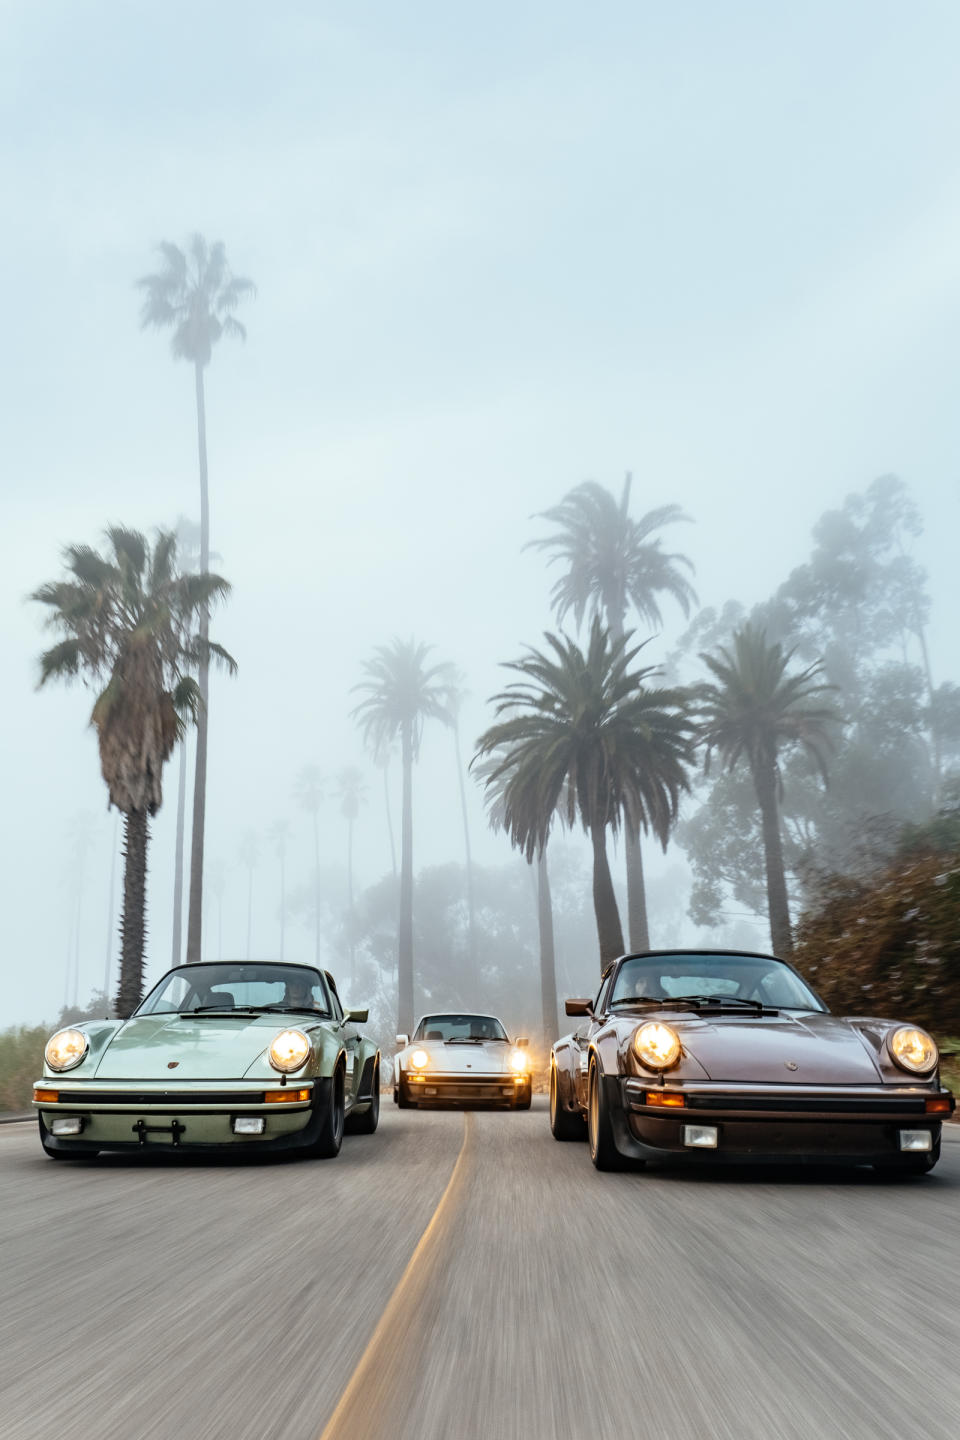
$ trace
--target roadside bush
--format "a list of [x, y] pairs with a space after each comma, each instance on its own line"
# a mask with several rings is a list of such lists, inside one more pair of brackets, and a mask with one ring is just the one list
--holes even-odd
[[28, 1113], [31, 1108], [33, 1082], [42, 1074], [44, 1044], [50, 1033], [49, 1026], [29, 1027], [13, 1027], [0, 1033], [0, 1113]]
[[914, 1020], [940, 1036], [960, 1034], [960, 850], [919, 853], [915, 850], [902, 854], [870, 878], [830, 874], [819, 881], [816, 909], [803, 915], [798, 925], [794, 962], [834, 1012]]

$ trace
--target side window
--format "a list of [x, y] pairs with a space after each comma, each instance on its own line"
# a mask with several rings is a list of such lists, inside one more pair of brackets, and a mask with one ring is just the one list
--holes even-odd
[[594, 1013], [597, 1015], [603, 1014], [609, 998], [610, 984], [612, 976], [608, 975], [601, 985], [593, 1004]]
[[333, 1016], [337, 1022], [342, 1023], [344, 1017], [342, 1008], [337, 993], [331, 989], [330, 994]]

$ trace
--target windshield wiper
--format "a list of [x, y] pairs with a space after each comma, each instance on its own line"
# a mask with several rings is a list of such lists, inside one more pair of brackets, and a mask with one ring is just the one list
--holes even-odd
[[468, 1036], [463, 1036], [459, 1037], [450, 1037], [442, 1043], [447, 1045], [460, 1044], [481, 1044], [485, 1042], [479, 1037]]
[[318, 1018], [329, 1018], [329, 1012], [319, 1010], [310, 1005], [301, 1006], [297, 1005], [269, 1004], [257, 1007], [260, 1012], [281, 1013], [299, 1013], [310, 1014]]
[[733, 996], [701, 995], [685, 995], [677, 997], [670, 997], [668, 1004], [687, 1003], [698, 1009], [708, 1007], [740, 1006], [748, 1008], [752, 1013], [773, 1013], [761, 1001]]
[[220, 1004], [216, 1005], [207, 1005], [194, 1007], [188, 1010], [179, 1012], [181, 1019], [204, 1013], [229, 1014], [233, 1013], [252, 1014], [259, 1013], [260, 1007], [245, 1005], [236, 1005], [230, 1006]]

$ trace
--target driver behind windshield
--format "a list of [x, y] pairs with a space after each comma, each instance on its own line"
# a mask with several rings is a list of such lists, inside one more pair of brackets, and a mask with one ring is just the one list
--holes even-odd
[[313, 1010], [318, 1008], [315, 998], [313, 985], [306, 976], [296, 975], [286, 979], [282, 1004], [293, 1009], [302, 1010]]

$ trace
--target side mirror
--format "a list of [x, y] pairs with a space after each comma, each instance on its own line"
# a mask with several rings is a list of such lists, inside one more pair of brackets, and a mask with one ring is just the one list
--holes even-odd
[[359, 1023], [367, 1023], [369, 1012], [369, 1008], [353, 1008], [345, 1010], [345, 1019], [350, 1022]]
[[592, 1015], [592, 999], [567, 999], [565, 1002], [565, 1013], [569, 1016], [587, 1016]]
[[517, 1048], [527, 1047], [529, 1044], [529, 1038], [525, 1036], [517, 1038], [514, 1042]]
[[405, 1033], [399, 1033], [395, 1036], [397, 1045], [401, 1048], [405, 1048], [409, 1043], [409, 1036]]

